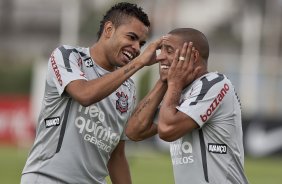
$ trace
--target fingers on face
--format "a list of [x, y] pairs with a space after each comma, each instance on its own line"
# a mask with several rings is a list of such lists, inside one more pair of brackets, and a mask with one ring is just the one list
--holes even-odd
[[161, 37], [160, 39], [158, 39], [151, 43], [151, 45], [152, 49], [156, 50], [159, 49], [162, 42], [162, 41]]
[[[179, 59], [183, 61], [188, 61], [189, 62], [192, 55], [192, 53], [193, 43], [191, 42], [187, 43], [186, 41], [183, 45], [180, 55]], [[184, 60], [183, 59], [184, 57]]]
[[173, 68], [175, 68], [179, 61], [178, 62], [179, 54], [179, 49], [176, 49], [174, 56], [173, 62], [172, 63], [170, 67]]
[[181, 64], [179, 64], [183, 67], [187, 68], [190, 64], [189, 65], [192, 53], [193, 43], [191, 42], [187, 43], [186, 41], [183, 45], [179, 59], [180, 62], [181, 60]]
[[195, 47], [193, 47], [193, 43], [192, 42], [186, 43], [188, 42], [185, 42], [180, 52], [178, 48], [176, 52], [175, 51], [174, 61], [173, 63], [175, 67], [176, 65], [180, 67], [187, 67], [191, 69], [192, 70], [194, 65], [195, 59]]
[[186, 58], [185, 58], [187, 62], [189, 62], [191, 58], [192, 54], [192, 49], [193, 51], [192, 47], [193, 49], [193, 43], [191, 42], [190, 41], [187, 47], [186, 51], [185, 55], [186, 53]]
[[183, 44], [183, 46], [180, 54], [179, 61], [185, 61], [186, 60], [186, 56], [187, 54], [186, 53], [188, 45], [186, 42]]
[[156, 40], [156, 44], [159, 48], [163, 40], [162, 38], [158, 38], [160, 39]]

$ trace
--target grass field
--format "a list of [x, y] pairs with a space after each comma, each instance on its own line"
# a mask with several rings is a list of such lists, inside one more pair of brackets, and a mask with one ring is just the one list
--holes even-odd
[[[134, 150], [136, 151], [130, 151], [128, 158], [131, 169], [133, 184], [173, 184], [173, 179], [170, 159], [168, 154], [160, 153], [152, 150], [148, 151]], [[247, 176], [251, 184], [281, 184], [282, 178], [282, 157], [272, 157], [260, 159], [253, 159], [247, 157], [245, 165], [246, 171]], [[19, 149], [11, 147], [0, 147], [0, 184], [19, 184], [21, 171], [25, 163], [28, 151], [24, 149]], [[108, 182], [109, 184], [112, 182]]]

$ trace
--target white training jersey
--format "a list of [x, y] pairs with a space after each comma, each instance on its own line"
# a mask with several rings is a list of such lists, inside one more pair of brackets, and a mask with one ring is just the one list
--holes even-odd
[[177, 109], [192, 118], [200, 127], [187, 134], [175, 141], [170, 143], [170, 150], [175, 180], [175, 184], [185, 184], [189, 183], [194, 184], [246, 184], [248, 182], [245, 176], [243, 167], [244, 163], [244, 154], [242, 134], [241, 109], [240, 102], [230, 81], [223, 75], [216, 72], [210, 72], [196, 80], [183, 91], [181, 96], [180, 103]]
[[65, 45], [57, 48], [52, 54], [49, 60], [45, 92], [43, 100], [43, 106], [39, 118], [39, 122], [37, 126], [35, 141], [23, 171], [23, 174], [28, 173], [39, 173], [69, 184], [105, 184], [105, 178], [108, 174], [107, 165], [111, 154], [120, 140], [128, 140], [125, 134], [124, 129], [125, 125], [135, 106], [136, 87], [131, 79], [126, 80], [117, 90], [104, 99], [87, 107], [82, 106], [65, 92], [65, 87], [72, 81], [80, 79], [85, 80], [89, 80], [96, 79], [110, 73], [97, 65], [91, 57], [89, 48], [77, 48]]

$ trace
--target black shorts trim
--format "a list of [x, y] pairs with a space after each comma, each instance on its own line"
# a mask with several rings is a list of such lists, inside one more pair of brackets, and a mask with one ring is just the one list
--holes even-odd
[[59, 140], [58, 143], [56, 151], [57, 154], [60, 151], [62, 144], [65, 133], [67, 122], [68, 117], [70, 109], [72, 99], [70, 98], [68, 101], [65, 111], [63, 120], [62, 125], [60, 132]]
[[205, 142], [202, 130], [201, 128], [199, 131], [200, 144], [201, 150], [202, 159], [203, 169], [205, 179], [208, 184], [209, 182], [208, 175], [207, 162], [206, 151]]

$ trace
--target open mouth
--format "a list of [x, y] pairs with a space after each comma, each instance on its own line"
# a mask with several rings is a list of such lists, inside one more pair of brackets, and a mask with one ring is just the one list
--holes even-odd
[[163, 69], [169, 69], [170, 66], [166, 65], [161, 65], [160, 68]]
[[130, 51], [124, 51], [122, 52], [125, 57], [130, 61], [134, 59], [134, 54], [129, 52]]

